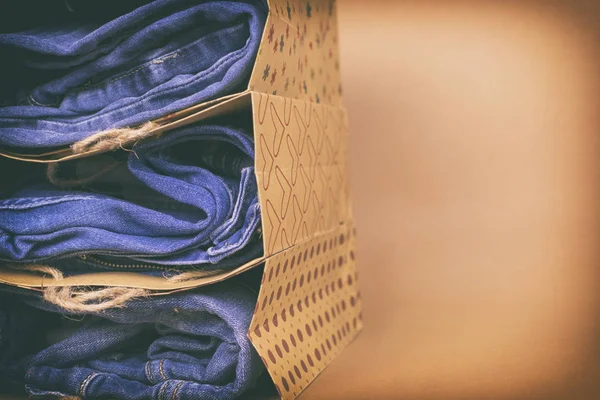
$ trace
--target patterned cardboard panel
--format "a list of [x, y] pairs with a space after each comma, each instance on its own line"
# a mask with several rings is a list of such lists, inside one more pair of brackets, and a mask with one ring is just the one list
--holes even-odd
[[362, 328], [361, 298], [355, 268], [355, 231], [351, 225], [344, 225], [326, 235], [320, 236], [270, 258], [266, 264], [256, 310], [251, 325], [249, 337], [262, 358], [276, 385], [282, 399], [295, 399], [354, 338]]
[[265, 31], [249, 86], [250, 90], [318, 103], [337, 105], [341, 103], [342, 88], [339, 67], [337, 16], [336, 0], [269, 0], [270, 12]]
[[263, 230], [266, 255], [270, 255], [333, 229], [350, 218], [346, 171], [347, 161], [347, 132], [345, 112], [340, 108], [309, 103], [276, 96], [254, 93], [253, 97], [255, 141], [257, 150], [256, 168], [263, 218]]

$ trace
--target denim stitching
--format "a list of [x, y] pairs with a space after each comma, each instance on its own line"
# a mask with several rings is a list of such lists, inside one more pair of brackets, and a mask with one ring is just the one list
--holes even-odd
[[164, 380], [167, 380], [167, 378], [164, 373], [163, 366], [164, 360], [161, 360], [159, 364], [159, 370], [160, 374]]
[[161, 64], [170, 59], [176, 59], [179, 55], [179, 49], [166, 55], [162, 57], [147, 62], [141, 66], [124, 74], [118, 76], [108, 81], [103, 81], [96, 84], [90, 85], [86, 85], [83, 87], [73, 89], [73, 92], [78, 92], [85, 89], [96, 88], [111, 84], [115, 82], [125, 78], [138, 72], [142, 70], [154, 66], [152, 65]]
[[175, 388], [172, 395], [171, 400], [175, 400], [176, 398], [177, 393], [180, 388], [184, 383], [185, 382], [180, 382]]
[[[199, 41], [212, 36], [216, 36], [216, 32], [212, 32], [195, 41], [184, 45], [178, 49], [170, 52], [164, 55], [146, 62], [137, 68], [119, 75], [108, 81], [101, 81], [95, 84], [77, 87], [72, 89], [71, 92], [78, 92], [85, 89], [101, 87], [115, 82], [151, 66], [162, 63], [167, 60], [177, 58], [182, 51], [188, 50], [196, 46]], [[223, 29], [223, 31], [230, 31], [237, 30], [240, 26], [239, 24], [228, 28]], [[65, 95], [69, 93], [68, 91]]]
[[144, 69], [148, 68], [151, 64], [147, 64], [139, 67], [120, 76], [118, 76], [106, 82], [101, 82], [95, 85], [89, 85], [85, 86], [85, 89], [98, 87], [112, 83], [113, 83], [124, 78]]
[[224, 246], [219, 247], [219, 246], [212, 247], [207, 250], [208, 255], [212, 259], [218, 258], [221, 255], [228, 252], [232, 249], [237, 248], [247, 242], [251, 238], [254, 233], [255, 229], [260, 221], [260, 204], [255, 205], [256, 212], [248, 225], [244, 225], [245, 228], [241, 237], [237, 242], [230, 244], [229, 245], [226, 241]]
[[146, 364], [146, 374], [148, 379], [151, 384], [153, 384], [155, 383], [150, 365], [151, 361], [148, 361]]
[[63, 203], [67, 201], [94, 200], [97, 198], [89, 196], [66, 195], [59, 198], [54, 199], [50, 198], [32, 198], [12, 199], [8, 199], [4, 201], [0, 202], [0, 210], [5, 209], [21, 209], [31, 207], [40, 206]]
[[[229, 54], [210, 68], [195, 76], [196, 77], [186, 84], [174, 87], [167, 90], [156, 93], [150, 96], [142, 96], [134, 103], [124, 107], [105, 113], [99, 114], [77, 122], [46, 120], [43, 122], [49, 125], [66, 126], [75, 126], [88, 123], [97, 119], [138, 106], [145, 101], [156, 96], [170, 93], [196, 84], [199, 80], [216, 72], [217, 69], [227, 62], [234, 58], [240, 59], [239, 55], [244, 55], [250, 42], [249, 38], [244, 47]], [[15, 118], [2, 118], [0, 121], [20, 122], [22, 120]]]
[[91, 380], [93, 378], [99, 373], [93, 372], [83, 381], [80, 387], [78, 392], [80, 396], [85, 397], [84, 391], [85, 391]]
[[159, 394], [159, 400], [164, 400], [164, 395], [167, 387], [169, 383], [169, 381], [166, 381], [162, 386], [160, 391]]
[[178, 57], [179, 55], [179, 51], [175, 51], [175, 52], [168, 53], [167, 55], [154, 59], [151, 62], [151, 64], [160, 64], [170, 59], [174, 59]]
[[28, 100], [30, 104], [33, 103], [35, 103], [31, 105], [35, 105], [43, 107], [50, 107], [55, 106], [58, 104], [56, 103], [52, 103], [47, 105], [45, 104], [39, 103], [41, 102], [36, 101], [32, 94], [31, 93], [28, 97]]

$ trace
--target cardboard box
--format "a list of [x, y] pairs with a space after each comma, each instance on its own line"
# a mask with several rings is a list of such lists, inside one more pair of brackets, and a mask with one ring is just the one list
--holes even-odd
[[[341, 103], [341, 88], [338, 58], [336, 10], [335, 0], [294, 1], [269, 0], [270, 11], [256, 62], [246, 91], [195, 106], [160, 119], [161, 126], [153, 132], [159, 136], [174, 128], [245, 108], [252, 113], [256, 155], [255, 165], [262, 215], [262, 232], [264, 256], [227, 273], [179, 282], [134, 273], [100, 272], [53, 280], [30, 273], [12, 270], [0, 270], [0, 282], [34, 290], [52, 286], [86, 286], [133, 287], [151, 290], [155, 296], [216, 283], [263, 264], [264, 272], [258, 300], [248, 336], [265, 363], [282, 399], [292, 399], [298, 396], [362, 329], [361, 301], [355, 268], [355, 235], [347, 178], [347, 117]], [[96, 154], [73, 155], [69, 148], [42, 154], [18, 154], [3, 152], [4, 156], [32, 162], [53, 162]]]

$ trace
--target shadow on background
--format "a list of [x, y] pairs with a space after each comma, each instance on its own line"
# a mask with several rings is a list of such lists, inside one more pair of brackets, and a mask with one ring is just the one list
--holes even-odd
[[301, 399], [563, 399], [600, 399], [600, 193], [598, 161], [600, 157], [600, 37], [594, 28], [600, 24], [599, 2], [501, 2], [415, 1], [381, 2], [340, 0], [339, 7], [345, 98], [351, 129], [351, 170], [356, 218], [359, 231], [359, 257], [366, 329], [357, 341], [305, 392]]

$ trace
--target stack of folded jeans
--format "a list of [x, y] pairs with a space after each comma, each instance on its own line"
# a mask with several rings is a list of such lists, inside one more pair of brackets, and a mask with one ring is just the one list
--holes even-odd
[[246, 336], [257, 294], [246, 284], [235, 280], [194, 291], [131, 301], [126, 307], [106, 310], [100, 313], [72, 314], [65, 316], [59, 308], [42, 301], [39, 297], [5, 289], [6, 294], [0, 295], [0, 383], [4, 389], [22, 390], [24, 386], [30, 396], [42, 396], [125, 399], [233, 399], [254, 386], [264, 369], [263, 363]]
[[[5, 178], [0, 185], [0, 263], [14, 269], [44, 266], [67, 276], [102, 271], [133, 271], [156, 276], [173, 275], [189, 271], [214, 273], [235, 268], [262, 255], [258, 193], [254, 167], [254, 146], [249, 115], [242, 112], [164, 132], [158, 137], [140, 141], [130, 148], [49, 164], [0, 159]], [[41, 22], [16, 13], [10, 28], [0, 28], [0, 50], [9, 73], [0, 75], [0, 148], [10, 151], [46, 151], [68, 146], [106, 130], [136, 127], [178, 111], [246, 89], [268, 12], [264, 0], [134, 0], [114, 5], [94, 0], [60, 2], [66, 9]], [[0, 386], [25, 390], [31, 396], [131, 399], [234, 399], [254, 385], [265, 369], [247, 337], [259, 283], [242, 275], [231, 281], [170, 295], [137, 298], [117, 308], [72, 311], [23, 289], [0, 286]]]

